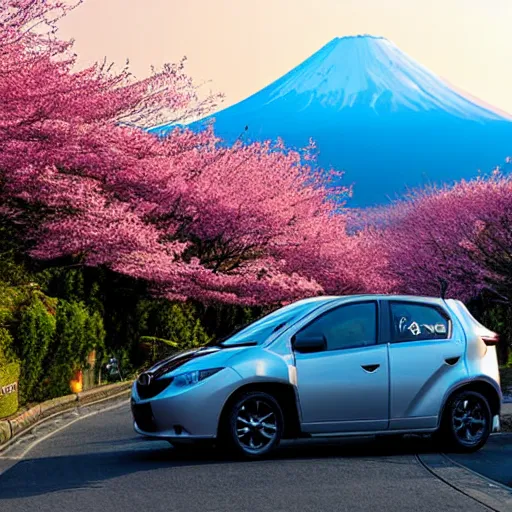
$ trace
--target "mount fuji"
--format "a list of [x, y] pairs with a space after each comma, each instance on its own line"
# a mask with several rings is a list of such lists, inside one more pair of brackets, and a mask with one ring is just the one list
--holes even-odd
[[[353, 196], [346, 204], [353, 207], [372, 206], [386, 203], [410, 189], [430, 184], [447, 183], [489, 172], [512, 154], [512, 117], [458, 90], [405, 54], [394, 44], [385, 38], [365, 35], [335, 38], [301, 64], [254, 95], [217, 113], [189, 125], [193, 129], [200, 130], [214, 118], [215, 133], [230, 145], [242, 134], [246, 141], [282, 138], [288, 147], [305, 147], [311, 137], [315, 141], [318, 151], [318, 166], [346, 171], [341, 183], [353, 185]], [[151, 132], [163, 135], [173, 129], [172, 125], [151, 128]]]

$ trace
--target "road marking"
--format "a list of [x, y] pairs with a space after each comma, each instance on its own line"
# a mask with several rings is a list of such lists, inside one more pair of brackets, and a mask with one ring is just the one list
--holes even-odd
[[[95, 411], [89, 413], [79, 417], [67, 423], [48, 433], [42, 437], [38, 439], [31, 444], [23, 451], [21, 455], [16, 456], [12, 457], [6, 456], [0, 456], [0, 459], [13, 460], [19, 461], [23, 459], [33, 448], [42, 442], [46, 440], [55, 434], [61, 431], [77, 422], [104, 412], [107, 412], [119, 408], [128, 404], [130, 400], [127, 400], [113, 406]], [[15, 445], [6, 451], [9, 452]]]

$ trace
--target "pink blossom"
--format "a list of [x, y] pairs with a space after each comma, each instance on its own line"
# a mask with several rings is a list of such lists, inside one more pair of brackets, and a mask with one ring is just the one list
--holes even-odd
[[58, 40], [55, 21], [78, 3], [61, 0], [0, 0], [0, 98], [0, 154], [2, 214], [24, 222], [24, 233], [32, 245], [31, 256], [47, 261], [70, 256], [82, 265], [102, 266], [147, 282], [155, 294], [181, 300], [192, 298], [204, 301], [225, 301], [243, 304], [272, 303], [323, 293], [343, 293], [387, 290], [391, 284], [384, 274], [386, 259], [366, 236], [348, 236], [342, 201], [334, 201], [328, 197], [336, 191], [341, 199], [351, 192], [347, 189], [328, 189], [336, 172], [323, 173], [312, 169], [315, 148], [313, 141], [301, 152], [287, 151], [281, 141], [222, 147], [211, 129], [200, 133], [177, 129], [162, 140], [140, 129], [164, 120], [178, 121], [190, 115], [201, 115], [215, 106], [216, 96], [199, 101], [196, 88], [184, 72], [184, 62], [165, 66], [143, 81], [134, 80], [127, 69], [115, 74], [103, 63], [75, 72], [71, 43]]
[[394, 280], [398, 290], [412, 293], [439, 295], [440, 279], [445, 279], [449, 284], [448, 293], [454, 297], [469, 299], [486, 290], [497, 295], [510, 297], [512, 278], [512, 177], [499, 174], [488, 179], [480, 178], [470, 181], [463, 181], [451, 187], [429, 189], [415, 193], [407, 200], [398, 202], [389, 208], [373, 213], [369, 221], [378, 228], [368, 228], [364, 234], [389, 261], [388, 274], [389, 283]]

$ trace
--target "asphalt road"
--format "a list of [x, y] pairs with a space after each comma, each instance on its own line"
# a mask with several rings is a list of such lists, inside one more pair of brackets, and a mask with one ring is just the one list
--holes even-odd
[[289, 443], [282, 446], [272, 460], [253, 462], [232, 462], [213, 452], [180, 455], [166, 442], [145, 441], [133, 432], [128, 404], [81, 420], [41, 441], [20, 461], [0, 476], [0, 512], [90, 512], [102, 511], [123, 512], [268, 511], [276, 512], [285, 511], [415, 511], [481, 511], [489, 509], [438, 479], [420, 464], [415, 454], [419, 451], [428, 454], [429, 446], [425, 441], [410, 440], [398, 443], [370, 440]]

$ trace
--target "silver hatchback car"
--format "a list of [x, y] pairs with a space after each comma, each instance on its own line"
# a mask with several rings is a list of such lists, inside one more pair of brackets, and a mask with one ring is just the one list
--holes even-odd
[[257, 458], [267, 455], [283, 438], [370, 435], [434, 434], [447, 450], [476, 451], [485, 444], [491, 432], [498, 431], [502, 397], [496, 351], [498, 336], [475, 320], [461, 301], [411, 296], [361, 295], [337, 297], [317, 297], [299, 301], [277, 310], [218, 343], [178, 354], [160, 362], [139, 376], [133, 386], [131, 404], [135, 431], [142, 435], [169, 440], [174, 446], [204, 440], [213, 441], [246, 457]]

